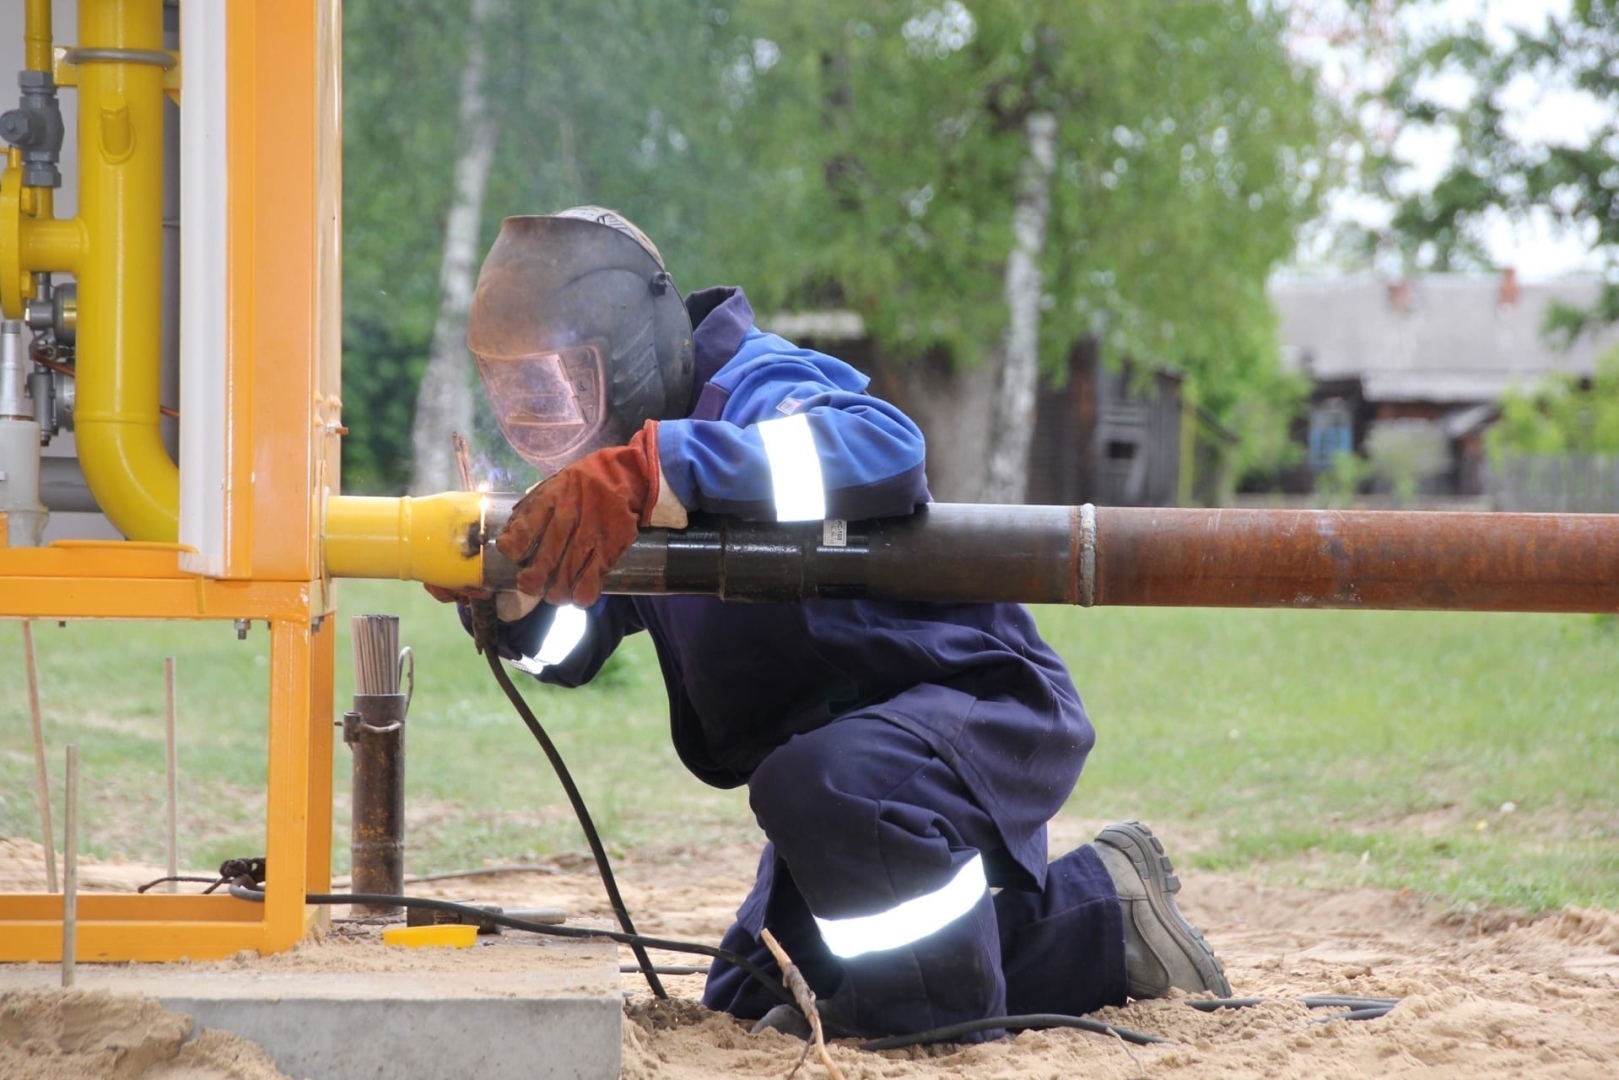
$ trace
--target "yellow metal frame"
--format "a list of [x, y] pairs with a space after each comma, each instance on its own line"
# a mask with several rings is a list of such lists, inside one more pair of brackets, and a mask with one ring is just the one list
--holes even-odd
[[[229, 209], [226, 492], [228, 547], [222, 578], [201, 578], [178, 569], [176, 472], [157, 439], [157, 347], [161, 177], [151, 169], [162, 142], [161, 96], [175, 81], [155, 65], [100, 61], [80, 66], [81, 213], [71, 221], [53, 218], [49, 191], [21, 187], [15, 154], [0, 177], [0, 296], [9, 315], [35, 272], [72, 271], [80, 275], [78, 439], [86, 475], [110, 517], [132, 541], [0, 549], [0, 617], [267, 620], [271, 626], [266, 846], [270, 872], [265, 904], [250, 904], [226, 896], [84, 895], [78, 903], [78, 959], [107, 961], [226, 957], [244, 948], [272, 952], [292, 946], [324, 913], [303, 903], [306, 892], [330, 890], [333, 662], [332, 596], [320, 548], [325, 495], [338, 489], [339, 371], [339, 5], [337, 0], [231, 0], [227, 35]], [[61, 952], [61, 897], [32, 893], [0, 895], [0, 960], [57, 960]], [[162, 0], [79, 0], [82, 47], [160, 49]], [[53, 60], [48, 0], [27, 0], [29, 66], [49, 70]]]

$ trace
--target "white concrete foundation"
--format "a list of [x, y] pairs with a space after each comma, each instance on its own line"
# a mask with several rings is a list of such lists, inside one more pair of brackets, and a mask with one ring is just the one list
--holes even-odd
[[[354, 970], [331, 970], [334, 954], [328, 946], [320, 949], [320, 971], [299, 962], [298, 953], [241, 963], [77, 965], [76, 987], [155, 997], [169, 1010], [190, 1014], [201, 1026], [229, 1031], [261, 1045], [283, 1072], [300, 1080], [462, 1080], [615, 1080], [620, 1074], [622, 1007], [617, 949], [612, 943], [533, 941], [483, 937], [473, 949], [397, 950], [378, 944], [352, 945]], [[0, 990], [60, 987], [58, 965], [0, 965]], [[385, 971], [385, 964], [409, 968]]]

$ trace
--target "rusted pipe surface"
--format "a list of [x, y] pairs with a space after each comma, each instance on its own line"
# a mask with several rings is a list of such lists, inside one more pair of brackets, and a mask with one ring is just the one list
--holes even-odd
[[1096, 603], [1102, 605], [1337, 608], [1561, 612], [1619, 612], [1619, 515], [1355, 511], [1207, 510], [1098, 507]]
[[[1001, 601], [1119, 606], [1279, 607], [1554, 612], [1619, 612], [1619, 515], [1342, 511], [1229, 510], [933, 504], [908, 517], [824, 528], [822, 523], [780, 525], [695, 516], [686, 531], [646, 530], [607, 576], [606, 592], [629, 594], [710, 594], [733, 600], [774, 601], [853, 597], [946, 602]], [[498, 495], [490, 500], [482, 581], [490, 588], [510, 588], [517, 570], [492, 547], [515, 497]]]
[[[351, 879], [353, 892], [399, 895], [403, 890], [404, 840], [405, 719], [407, 698], [404, 694], [355, 694], [355, 709], [343, 715], [344, 739], [353, 752], [352, 777]], [[401, 909], [390, 905], [355, 905], [356, 913], [371, 915], [394, 915]]]

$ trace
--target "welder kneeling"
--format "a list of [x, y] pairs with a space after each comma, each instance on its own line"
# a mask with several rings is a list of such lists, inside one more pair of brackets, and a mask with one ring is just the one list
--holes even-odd
[[[760, 331], [740, 288], [711, 288], [680, 297], [654, 244], [616, 213], [588, 206], [551, 216], [508, 219], [482, 268], [469, 320], [469, 341], [504, 435], [547, 479], [519, 500], [496, 546], [523, 566], [516, 595], [501, 599], [501, 655], [549, 683], [576, 687], [594, 676], [627, 633], [650, 633], [667, 683], [674, 743], [685, 765], [704, 782], [727, 788], [745, 784], [766, 843], [755, 884], [722, 944], [775, 971], [759, 933], [768, 926], [817, 992], [834, 1035], [903, 1034], [980, 1018], [1033, 1013], [1077, 1014], [1178, 988], [1230, 994], [1219, 961], [1174, 905], [1179, 883], [1157, 839], [1139, 822], [1117, 824], [1048, 865], [1046, 823], [1068, 800], [1095, 736], [1067, 670], [1022, 607], [818, 599], [795, 604], [732, 604], [708, 596], [601, 596], [602, 577], [646, 525], [684, 527], [688, 510], [767, 521], [819, 522], [832, 545], [845, 521], [908, 515], [928, 500], [921, 431], [895, 407], [866, 393], [868, 380], [845, 363]], [[787, 1030], [798, 1018], [741, 969], [716, 960], [703, 995], [706, 1005]]]

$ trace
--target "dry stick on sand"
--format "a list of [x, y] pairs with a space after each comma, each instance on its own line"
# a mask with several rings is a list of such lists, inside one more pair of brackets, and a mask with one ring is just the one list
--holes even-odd
[[[831, 1058], [825, 1044], [821, 1021], [814, 995], [801, 974], [769, 930], [764, 928], [761, 932], [761, 939], [769, 949], [782, 970], [784, 982], [792, 993], [812, 1028], [812, 1042], [820, 1060], [833, 1080], [844, 1080], [842, 1073]], [[803, 1056], [789, 1075], [789, 1080], [803, 1062]], [[806, 1043], [805, 1058], [811, 1044]]]
[[58, 884], [45, 759], [36, 661], [31, 621], [23, 620], [22, 627], [26, 680], [33, 737], [40, 813], [48, 890], [53, 893], [58, 891]]
[[1135, 1064], [1139, 1075], [1145, 1077], [1147, 1074], [1144, 1065], [1118, 1031], [1110, 1027], [1109, 1032]]

